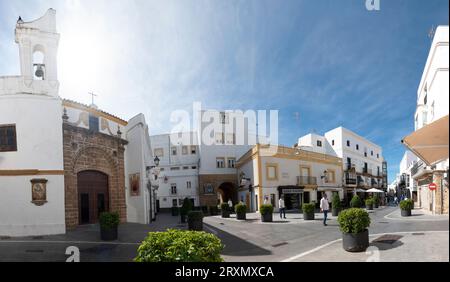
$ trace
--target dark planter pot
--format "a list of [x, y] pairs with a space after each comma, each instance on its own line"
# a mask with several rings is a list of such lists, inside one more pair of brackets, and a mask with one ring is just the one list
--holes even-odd
[[342, 210], [339, 208], [332, 208], [332, 216], [338, 216], [340, 211]]
[[343, 249], [349, 252], [362, 252], [366, 250], [369, 246], [369, 233], [367, 229], [366, 230], [360, 233], [355, 234], [347, 233], [343, 233]]
[[203, 220], [201, 219], [188, 219], [188, 228], [189, 230], [198, 231], [202, 231], [203, 229]]
[[181, 223], [186, 223], [186, 215], [181, 214], [180, 216], [181, 218]]
[[379, 204], [377, 203], [375, 203], [374, 206], [374, 208], [379, 208]]
[[221, 217], [224, 218], [230, 218], [230, 211], [228, 210], [223, 210], [222, 208], [221, 213]]
[[177, 208], [172, 208], [172, 216], [178, 216], [179, 214], [179, 209]]
[[373, 210], [374, 209], [373, 205], [367, 205], [366, 208], [368, 210]]
[[236, 216], [237, 219], [240, 220], [246, 220], [246, 213], [237, 213]]
[[315, 213], [313, 212], [311, 213], [305, 213], [303, 214], [304, 220], [314, 220], [315, 218]]
[[264, 222], [272, 222], [273, 220], [273, 214], [271, 213], [267, 213], [265, 214], [261, 214], [261, 221]]
[[101, 240], [106, 241], [108, 241], [117, 240], [118, 236], [118, 226], [111, 228], [104, 228], [100, 227]]
[[401, 210], [401, 216], [406, 217], [412, 216], [411, 215], [411, 210]]

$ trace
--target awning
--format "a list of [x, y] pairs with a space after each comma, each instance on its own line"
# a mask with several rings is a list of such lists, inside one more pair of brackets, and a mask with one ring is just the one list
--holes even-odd
[[368, 190], [365, 192], [372, 193], [384, 193], [384, 191], [374, 188], [372, 188]]
[[360, 193], [364, 193], [368, 191], [367, 190], [361, 189], [356, 189], [356, 192]]
[[319, 187], [318, 186], [317, 191], [321, 192], [326, 191], [335, 191], [337, 192], [342, 191], [342, 188], [332, 187]]
[[445, 159], [449, 158], [449, 115], [446, 116], [427, 125], [414, 132], [403, 139], [402, 143], [429, 166], [431, 166]]

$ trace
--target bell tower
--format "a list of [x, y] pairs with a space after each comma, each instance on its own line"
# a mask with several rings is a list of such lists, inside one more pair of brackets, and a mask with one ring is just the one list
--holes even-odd
[[23, 77], [26, 87], [32, 87], [32, 93], [49, 94], [53, 96], [58, 95], [57, 62], [57, 52], [60, 35], [56, 31], [56, 11], [50, 8], [42, 17], [36, 20], [28, 22], [24, 22], [20, 16], [15, 27], [15, 41], [19, 46], [21, 76]]

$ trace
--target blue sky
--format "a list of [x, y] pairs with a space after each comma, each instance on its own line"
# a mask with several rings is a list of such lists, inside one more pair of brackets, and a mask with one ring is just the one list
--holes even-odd
[[141, 112], [145, 114], [152, 134], [167, 132], [172, 126], [169, 121], [171, 111], [181, 109], [191, 111], [193, 101], [201, 101], [204, 108], [231, 109], [279, 110], [279, 143], [291, 146], [299, 136], [315, 131], [320, 134], [341, 125], [354, 131], [383, 147], [383, 155], [388, 161], [390, 181], [394, 177], [404, 150], [399, 140], [412, 131], [417, 89], [430, 47], [430, 39], [426, 36], [432, 25], [448, 25], [448, 0], [381, 0], [381, 10], [369, 12], [365, 7], [365, 0], [223, 1], [182, 0], [176, 1], [68, 0], [14, 1], [0, 0], [0, 75], [19, 74], [18, 49], [14, 42], [14, 27], [19, 14], [25, 21], [39, 18], [50, 6], [57, 10], [57, 27], [61, 35], [58, 62], [60, 96], [86, 103], [90, 102], [89, 90], [99, 93], [96, 104], [106, 111], [127, 119]]

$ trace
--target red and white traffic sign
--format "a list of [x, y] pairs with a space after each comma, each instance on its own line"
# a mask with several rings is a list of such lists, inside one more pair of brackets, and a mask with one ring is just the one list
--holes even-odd
[[431, 183], [430, 185], [429, 183], [429, 189], [433, 191], [437, 189], [437, 185], [435, 183]]

